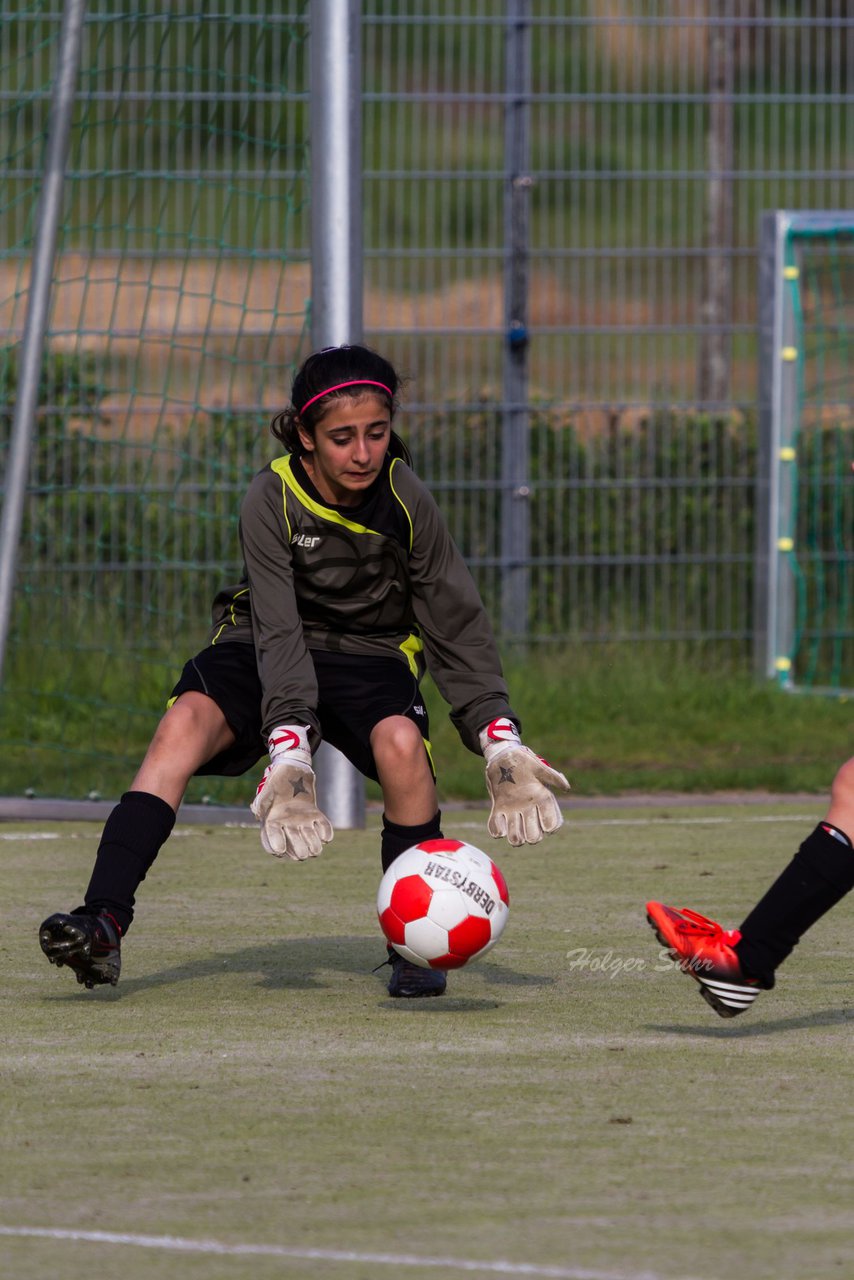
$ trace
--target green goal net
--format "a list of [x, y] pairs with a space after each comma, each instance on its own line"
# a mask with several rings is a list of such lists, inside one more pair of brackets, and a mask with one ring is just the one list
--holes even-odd
[[[183, 661], [204, 642], [213, 594], [241, 570], [236, 527], [238, 503], [250, 477], [276, 447], [266, 427], [286, 399], [294, 363], [306, 353], [308, 300], [307, 5], [258, 0], [224, 16], [183, 14], [178, 6], [142, 6], [134, 16], [107, 3], [86, 15], [33, 450], [0, 715], [3, 793], [75, 797], [116, 796], [129, 782]], [[0, 227], [0, 446], [7, 451], [17, 385], [48, 115], [61, 24], [57, 7], [33, 1], [5, 7], [0, 37]], [[187, 800], [230, 799], [227, 783], [193, 783]]]
[[760, 601], [767, 609], [764, 661], [767, 675], [774, 675], [785, 689], [844, 695], [854, 693], [854, 343], [854, 212], [779, 213], [765, 216], [763, 238], [765, 295], [761, 308], [766, 318], [764, 398], [768, 498], [766, 516], [765, 577], [760, 573]]

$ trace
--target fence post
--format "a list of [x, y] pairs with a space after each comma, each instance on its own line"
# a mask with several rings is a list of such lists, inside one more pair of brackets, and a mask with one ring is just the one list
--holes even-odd
[[18, 366], [18, 387], [10, 441], [0, 535], [0, 684], [2, 679], [11, 618], [12, 603], [37, 410], [45, 337], [48, 324], [51, 290], [69, 144], [71, 117], [74, 105], [85, 15], [85, 0], [65, 0], [58, 42], [57, 65], [44, 158], [43, 175], [32, 254], [29, 292]]
[[708, 150], [708, 178], [706, 186], [706, 253], [704, 295], [702, 302], [697, 396], [700, 407], [719, 415], [730, 398], [732, 299], [731, 249], [733, 238], [734, 88], [735, 30], [732, 0], [725, 0], [719, 15], [707, 17], [707, 53], [709, 101]]
[[[310, 15], [311, 267], [311, 338], [313, 349], [361, 340], [363, 322], [361, 148], [361, 8], [359, 0], [311, 0]], [[349, 761], [327, 742], [317, 752], [318, 802], [336, 829], [362, 828], [365, 824], [364, 782]]]
[[531, 89], [529, 0], [508, 0], [506, 15], [505, 192], [504, 201], [505, 271], [505, 340], [503, 370], [503, 410], [501, 466], [501, 566], [502, 570], [501, 631], [504, 639], [514, 638], [524, 641], [528, 633], [530, 574], [529, 562], [530, 546], [529, 424], [528, 397], [528, 280], [530, 175], [529, 169], [529, 122]]

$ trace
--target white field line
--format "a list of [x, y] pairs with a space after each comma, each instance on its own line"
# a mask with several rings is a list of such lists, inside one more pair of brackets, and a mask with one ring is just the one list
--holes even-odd
[[[745, 825], [751, 823], [813, 823], [817, 822], [816, 813], [806, 814], [684, 818], [675, 816], [663, 818], [577, 819], [570, 816], [566, 821], [571, 828], [621, 826], [646, 826]], [[61, 832], [0, 832], [0, 840], [11, 841], [26, 841], [55, 840], [61, 838]], [[453, 822], [444, 824], [456, 830], [485, 831], [485, 822]], [[257, 823], [223, 823], [224, 829], [257, 829]], [[177, 827], [170, 838], [198, 834], [193, 827]], [[88, 833], [76, 833], [74, 839], [86, 838], [100, 839], [100, 832]]]
[[[0, 832], [0, 840], [11, 841], [30, 841], [55, 840], [63, 838], [84, 839], [100, 839], [101, 832], [83, 833], [78, 832], [72, 833], [70, 837], [64, 832], [52, 831], [20, 832]], [[193, 827], [187, 826], [173, 831], [171, 838], [190, 835], [196, 833]], [[246, 825], [257, 826], [255, 823]]]
[[[456, 1275], [462, 1272], [537, 1278], [541, 1280], [665, 1280], [661, 1276], [648, 1271], [618, 1271], [494, 1261], [477, 1261], [450, 1257], [305, 1248], [255, 1244], [228, 1244], [214, 1240], [65, 1229], [0, 1226], [0, 1236], [33, 1238], [156, 1249], [179, 1253], [196, 1253], [223, 1256], [262, 1256], [289, 1260], [351, 1263], [442, 1270]], [[688, 1276], [676, 1280], [691, 1280]]]
[[0, 840], [12, 841], [43, 840], [51, 840], [59, 838], [59, 832], [33, 832], [29, 833], [21, 832], [13, 833], [0, 833]]
[[[720, 825], [756, 823], [786, 823], [793, 822], [802, 823], [809, 822], [816, 824], [816, 815], [793, 814], [789, 815], [684, 818], [678, 817], [655, 818], [587, 819], [576, 819], [570, 816], [566, 819], [567, 826], [571, 829], [582, 827], [628, 826], [665, 826]], [[485, 830], [485, 823], [455, 823], [443, 823], [447, 826], [453, 825], [454, 830]]]

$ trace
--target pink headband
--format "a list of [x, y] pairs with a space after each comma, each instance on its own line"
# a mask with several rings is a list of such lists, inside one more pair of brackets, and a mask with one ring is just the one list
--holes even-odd
[[371, 379], [358, 379], [337, 384], [315, 395], [305, 402], [299, 412], [301, 416], [308, 407], [316, 401], [333, 392], [348, 387], [369, 385], [379, 387], [388, 394], [388, 396], [393, 400], [393, 393], [385, 384]]

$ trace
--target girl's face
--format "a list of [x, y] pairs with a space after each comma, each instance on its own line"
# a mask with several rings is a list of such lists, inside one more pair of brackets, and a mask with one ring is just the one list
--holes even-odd
[[357, 506], [364, 492], [379, 474], [390, 442], [391, 417], [387, 401], [378, 395], [364, 393], [354, 398], [336, 399], [317, 424], [313, 438], [300, 426], [299, 435], [305, 452], [302, 457], [303, 465], [324, 500], [334, 505]]

